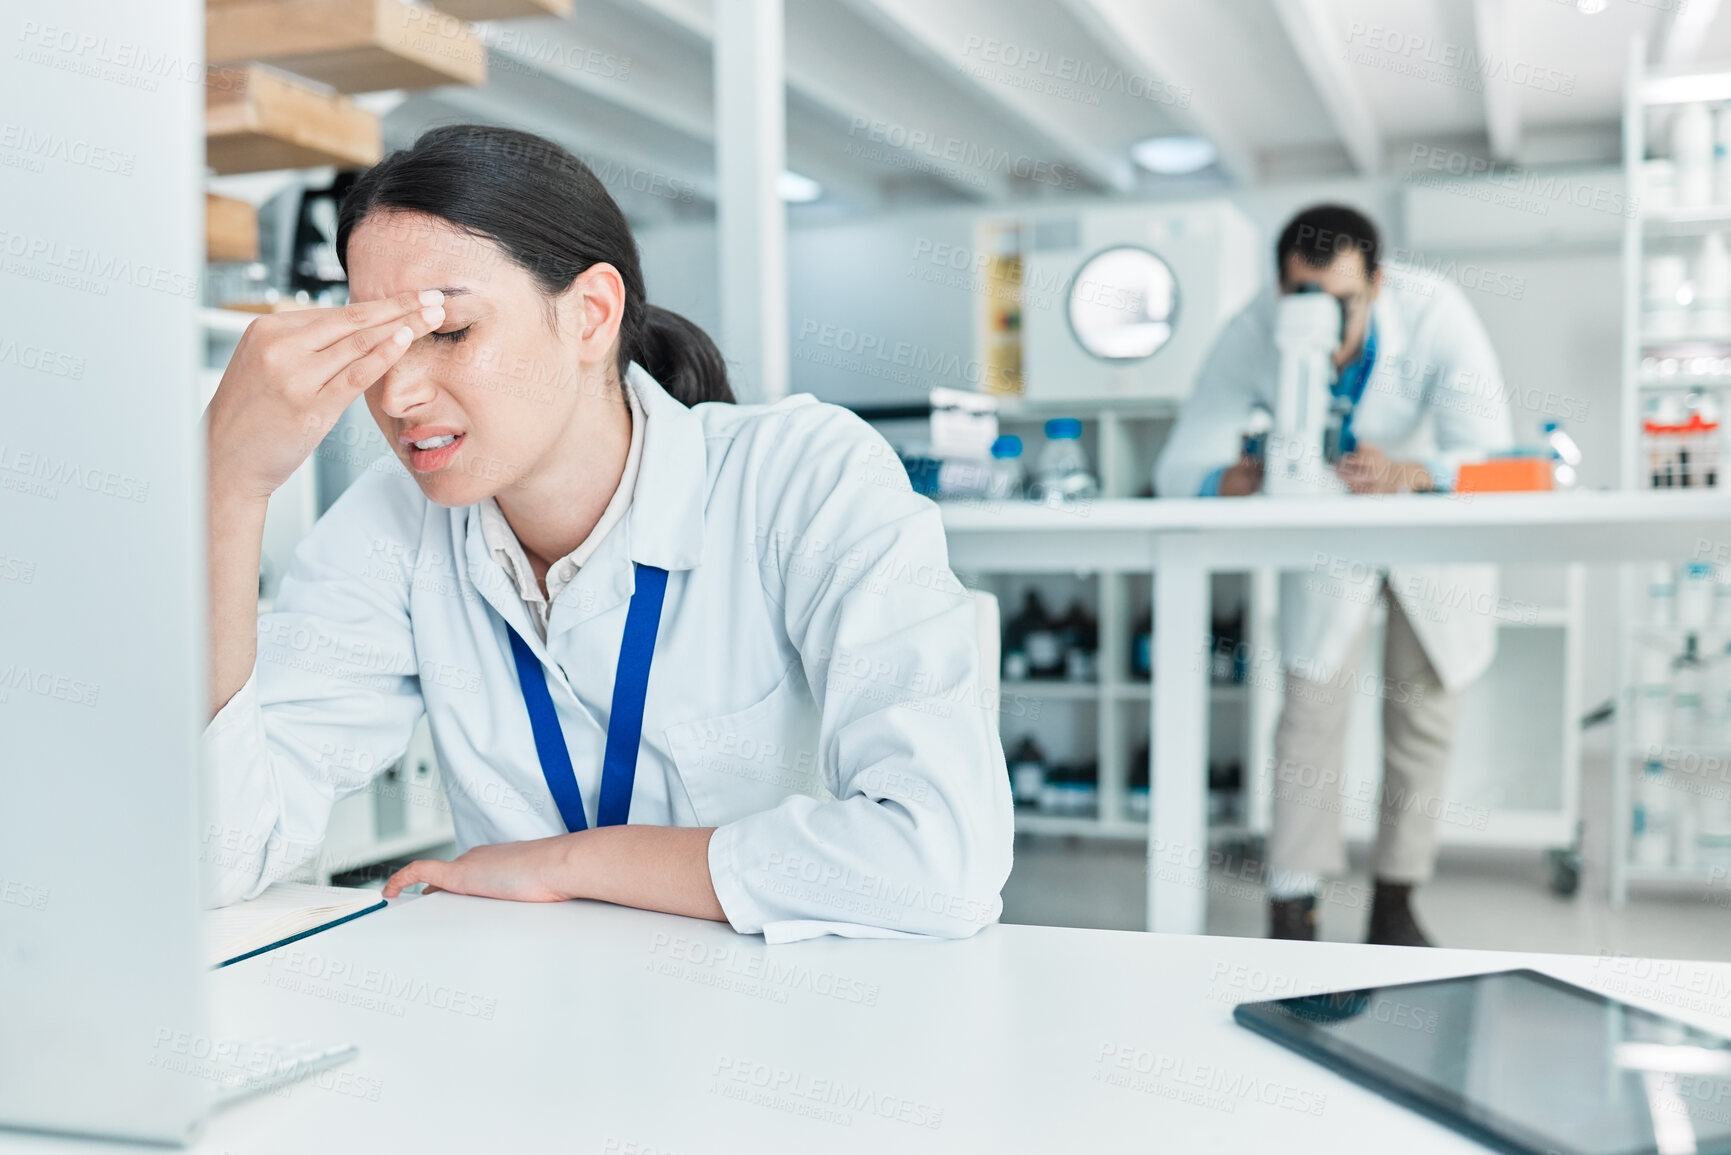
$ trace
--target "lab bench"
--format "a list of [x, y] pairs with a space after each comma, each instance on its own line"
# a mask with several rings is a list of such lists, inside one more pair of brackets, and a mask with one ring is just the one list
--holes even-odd
[[[1261, 591], [1253, 614], [1263, 637], [1271, 637], [1273, 572], [1308, 567], [1319, 553], [1376, 565], [1493, 563], [1560, 567], [1686, 557], [1701, 539], [1717, 540], [1731, 521], [1731, 494], [1695, 492], [1505, 494], [1462, 496], [1418, 495], [1328, 500], [1257, 497], [1232, 501], [1198, 499], [1104, 500], [1079, 508], [1050, 508], [1024, 502], [943, 506], [952, 566], [960, 575], [1093, 572], [1136, 576], [1149, 585], [1154, 622], [1152, 683], [1148, 714], [1152, 821], [1144, 826], [1149, 853], [1148, 928], [1156, 931], [1202, 932], [1209, 857], [1206, 790], [1209, 684], [1205, 662], [1211, 577], [1225, 572], [1257, 573]], [[1543, 713], [1555, 720], [1557, 773], [1543, 805], [1489, 809], [1481, 831], [1472, 824], [1444, 828], [1450, 836], [1506, 845], [1539, 844], [1570, 835], [1579, 808], [1579, 573], [1570, 569], [1563, 601], [1500, 633], [1501, 648], [1525, 648], [1560, 664], [1552, 687], [1525, 676], [1517, 704], [1543, 692]], [[1266, 729], [1277, 700], [1277, 680], [1252, 692], [1265, 711], [1252, 725]], [[1624, 856], [1628, 831], [1613, 829], [1614, 855]], [[1532, 760], [1515, 750], [1501, 759], [1506, 764]], [[1508, 694], [1491, 694], [1491, 705], [1510, 706]], [[1529, 723], [1534, 710], [1521, 706], [1518, 717]], [[1613, 775], [1613, 790], [1628, 787]]]

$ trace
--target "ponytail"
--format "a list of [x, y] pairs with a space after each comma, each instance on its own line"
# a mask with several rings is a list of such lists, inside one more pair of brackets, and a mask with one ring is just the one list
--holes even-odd
[[687, 406], [707, 401], [732, 402], [736, 400], [729, 383], [725, 364], [719, 349], [703, 330], [685, 317], [652, 304], [646, 308], [630, 356], [658, 381], [669, 394]]

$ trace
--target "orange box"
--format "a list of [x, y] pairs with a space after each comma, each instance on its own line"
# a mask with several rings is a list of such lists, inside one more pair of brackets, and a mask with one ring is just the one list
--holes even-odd
[[1523, 456], [1496, 458], [1481, 462], [1463, 464], [1459, 467], [1455, 487], [1456, 493], [1483, 492], [1548, 491], [1553, 489], [1553, 462], [1549, 457]]

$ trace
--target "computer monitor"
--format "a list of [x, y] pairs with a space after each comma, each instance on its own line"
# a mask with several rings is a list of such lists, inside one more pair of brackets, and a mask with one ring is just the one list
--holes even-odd
[[0, 151], [0, 615], [0, 1126], [166, 1141], [189, 1139], [205, 1116], [214, 1086], [169, 1060], [179, 1042], [203, 1037], [198, 745], [206, 708], [202, 461], [194, 388], [203, 353], [197, 306], [203, 272], [203, 0], [25, 0], [6, 9], [7, 58], [0, 77], [7, 132]]

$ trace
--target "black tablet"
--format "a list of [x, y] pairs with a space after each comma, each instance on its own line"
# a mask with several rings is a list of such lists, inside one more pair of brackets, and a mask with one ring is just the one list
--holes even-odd
[[1708, 1155], [1731, 1152], [1731, 1040], [1529, 970], [1511, 971], [1238, 1005], [1233, 1016], [1243, 1025], [1497, 1150], [1528, 1155]]

